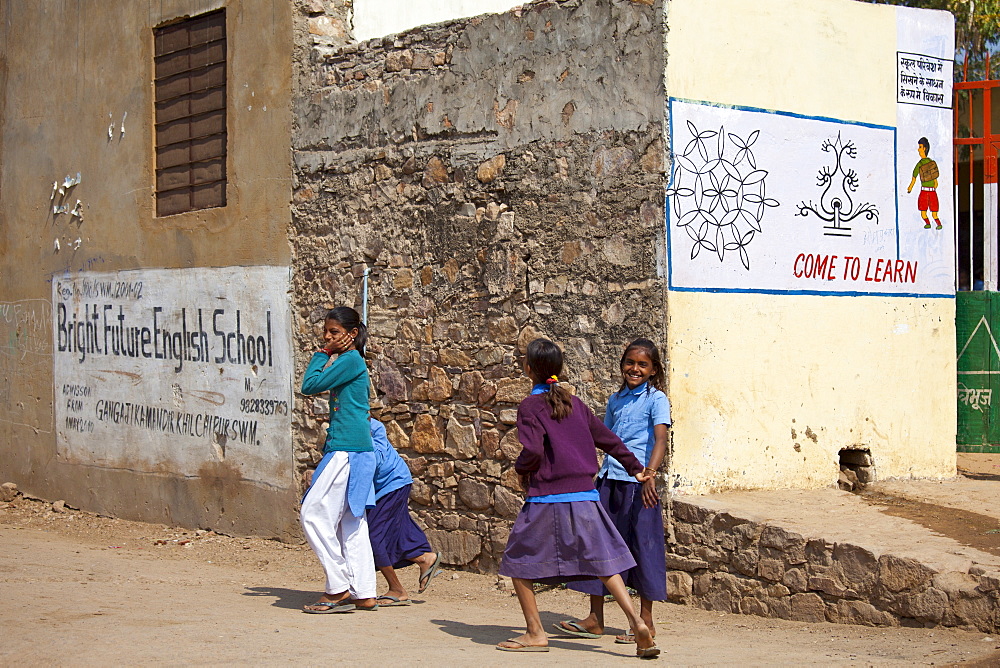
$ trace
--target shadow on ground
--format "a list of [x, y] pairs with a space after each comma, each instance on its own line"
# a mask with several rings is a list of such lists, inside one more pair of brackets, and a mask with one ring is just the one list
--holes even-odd
[[[289, 609], [301, 610], [303, 606], [315, 603], [323, 593], [319, 591], [306, 591], [276, 587], [248, 587], [242, 595], [250, 597], [272, 597], [276, 599], [270, 604], [274, 607]], [[425, 600], [411, 599], [412, 605], [418, 605], [425, 604]]]
[[976, 480], [987, 481], [1000, 482], [1000, 474], [993, 474], [989, 473], [968, 471], [959, 468], [959, 472], [962, 477]]
[[876, 491], [866, 491], [859, 495], [868, 502], [877, 507], [885, 514], [914, 521], [930, 530], [953, 539], [968, 546], [1000, 557], [1000, 522], [997, 518], [956, 508], [918, 501]]
[[322, 593], [313, 591], [313, 592], [277, 587], [248, 587], [243, 595], [253, 597], [272, 597], [276, 599], [270, 604], [275, 607], [300, 610], [304, 606], [314, 603]]
[[[473, 625], [454, 620], [432, 619], [431, 622], [439, 626], [442, 631], [452, 636], [466, 638], [479, 645], [495, 645], [506, 640], [524, 634], [524, 627], [513, 628], [509, 626], [489, 625]], [[620, 658], [623, 652], [616, 652], [600, 645], [604, 640], [588, 639], [572, 639], [568, 637], [552, 637], [552, 625], [566, 618], [565, 614], [561, 615], [548, 612], [540, 612], [543, 626], [549, 634], [549, 647], [555, 650], [572, 650], [603, 654]], [[608, 628], [606, 634], [613, 635], [622, 631]], [[629, 649], [624, 646], [618, 645], [619, 649]]]

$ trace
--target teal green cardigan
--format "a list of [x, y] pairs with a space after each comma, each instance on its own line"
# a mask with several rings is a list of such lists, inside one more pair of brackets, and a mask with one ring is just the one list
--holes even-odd
[[369, 416], [369, 379], [366, 363], [358, 351], [350, 350], [338, 356], [328, 367], [324, 368], [330, 356], [322, 350], [314, 354], [304, 374], [301, 390], [305, 395], [314, 395], [330, 391], [330, 420], [324, 453], [336, 451], [355, 452], [373, 452]]

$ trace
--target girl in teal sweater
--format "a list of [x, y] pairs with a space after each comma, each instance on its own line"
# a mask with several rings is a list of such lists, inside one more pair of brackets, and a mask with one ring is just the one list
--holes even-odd
[[363, 354], [368, 330], [354, 309], [341, 306], [330, 311], [325, 319], [323, 348], [314, 353], [303, 378], [301, 393], [309, 395], [330, 391], [330, 420], [323, 458], [317, 468], [301, 506], [301, 521], [308, 541], [323, 566], [326, 576], [325, 592], [315, 603], [304, 607], [306, 613], [320, 614], [377, 610], [375, 569], [365, 512], [367, 507], [374, 506], [373, 480], [375, 465], [369, 419], [369, 377]]

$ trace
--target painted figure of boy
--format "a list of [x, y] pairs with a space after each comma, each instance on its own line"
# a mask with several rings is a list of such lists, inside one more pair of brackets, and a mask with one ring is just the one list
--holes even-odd
[[928, 210], [933, 216], [937, 230], [942, 230], [942, 224], [938, 216], [939, 202], [936, 191], [939, 174], [937, 163], [928, 157], [930, 148], [929, 141], [926, 137], [921, 137], [918, 141], [917, 149], [920, 159], [913, 169], [911, 181], [907, 189], [907, 193], [911, 192], [919, 175], [921, 187], [917, 205], [924, 223], [924, 229], [930, 229], [931, 225], [928, 215]]

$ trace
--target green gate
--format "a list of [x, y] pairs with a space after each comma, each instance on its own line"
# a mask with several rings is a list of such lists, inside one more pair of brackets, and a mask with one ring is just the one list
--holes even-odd
[[983, 452], [1000, 453], [1000, 394], [996, 403], [991, 399], [1000, 389], [1000, 352], [994, 331], [994, 323], [1000, 323], [1000, 293], [988, 291], [963, 291], [956, 294], [956, 317], [958, 392], [958, 420], [957, 449], [961, 452]]
[[954, 83], [954, 211], [956, 262], [957, 414], [957, 449], [961, 452], [983, 452], [1000, 453], [1000, 395], [994, 403], [993, 396], [1000, 387], [1000, 349], [996, 340], [1000, 333], [1000, 208], [998, 185], [1000, 146], [1000, 115], [1000, 79], [992, 79], [987, 59], [985, 81], [967, 81], [967, 63], [963, 70], [963, 81]]

